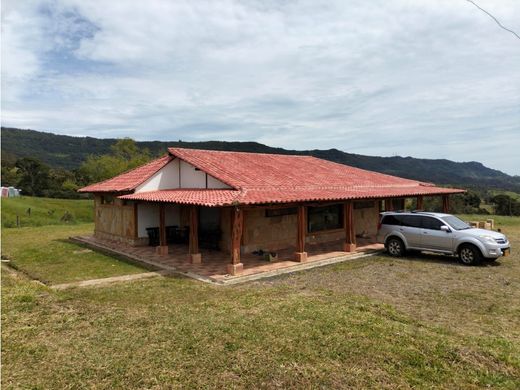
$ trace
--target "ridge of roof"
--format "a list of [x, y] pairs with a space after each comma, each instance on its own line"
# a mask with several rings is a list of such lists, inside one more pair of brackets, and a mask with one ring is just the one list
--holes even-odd
[[[201, 152], [222, 153], [236, 154], [249, 155], [253, 155], [276, 156], [286, 156], [290, 157], [309, 158], [316, 158], [310, 155], [286, 154], [276, 153], [256, 152], [236, 151], [225, 150], [203, 149], [194, 148], [172, 147], [167, 147], [168, 151], [174, 150], [185, 151], [197, 151]], [[323, 160], [318, 158], [317, 158], [319, 160]]]

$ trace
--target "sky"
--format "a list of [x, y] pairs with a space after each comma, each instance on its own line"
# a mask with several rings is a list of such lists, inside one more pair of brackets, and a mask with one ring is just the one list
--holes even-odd
[[[1, 73], [1, 125], [79, 136], [106, 137], [130, 137], [137, 140], [230, 141], [257, 141], [268, 145], [298, 150], [335, 148], [351, 153], [386, 156], [395, 155], [480, 162], [513, 175], [520, 175], [520, 40], [466, 0], [371, 0], [285, 1], [222, 0], [218, 1], [100, 0], [2, 0]], [[474, 0], [493, 15], [505, 26], [520, 34], [520, 0]]]

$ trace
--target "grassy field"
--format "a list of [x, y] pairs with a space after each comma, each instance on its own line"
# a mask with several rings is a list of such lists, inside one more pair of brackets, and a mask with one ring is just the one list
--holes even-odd
[[[520, 256], [516, 250], [520, 245], [520, 218], [496, 217], [497, 226], [511, 238], [514, 254], [495, 263], [476, 267], [461, 266], [453, 258], [431, 255], [415, 255], [400, 259], [377, 256], [242, 285], [223, 287], [211, 286], [189, 279], [174, 277], [137, 281], [102, 287], [53, 291], [22, 276], [2, 272], [2, 388], [92, 388], [101, 389], [124, 388], [445, 388], [493, 388], [516, 389], [520, 387]], [[68, 260], [81, 247], [61, 249], [63, 233], [76, 234], [91, 229], [91, 224], [69, 227], [50, 226], [46, 228], [4, 229], [4, 245], [14, 261], [37, 262], [41, 278], [53, 280], [64, 268], [71, 267], [78, 273], [86, 272]], [[52, 261], [39, 260], [60, 252], [64, 267], [55, 267]], [[27, 255], [20, 243], [34, 241], [33, 254]], [[9, 235], [16, 230], [26, 235], [16, 239]], [[75, 279], [71, 274], [63, 280]]]
[[[30, 197], [2, 198], [2, 258], [9, 260], [10, 266], [19, 270], [31, 277], [46, 284], [55, 284], [145, 272], [148, 270], [82, 247], [68, 241], [69, 236], [92, 234], [94, 226], [91, 222], [93, 217], [93, 200], [79, 200], [57, 199]], [[16, 215], [20, 215], [21, 225], [26, 227], [16, 228]], [[71, 220], [63, 220], [62, 216], [66, 213], [71, 215]], [[30, 215], [26, 212], [28, 208], [32, 209]]]
[[92, 234], [94, 225], [90, 223], [70, 226], [58, 225], [9, 229], [2, 229], [2, 257], [9, 260], [11, 266], [27, 274], [31, 277], [47, 284], [54, 284], [107, 277], [145, 272], [145, 269], [77, 245], [68, 241], [69, 236]]
[[[20, 227], [29, 227], [51, 225], [61, 225], [65, 223], [71, 225], [81, 223], [93, 222], [93, 200], [81, 200], [42, 198], [24, 196], [17, 198], [2, 198], [1, 203], [2, 209], [1, 213], [2, 219], [2, 227], [11, 228], [17, 226], [17, 216], [18, 216]], [[30, 208], [30, 215], [28, 211]]]

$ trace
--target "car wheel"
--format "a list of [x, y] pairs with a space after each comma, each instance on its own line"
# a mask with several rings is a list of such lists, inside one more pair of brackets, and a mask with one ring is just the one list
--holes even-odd
[[403, 242], [398, 238], [391, 238], [387, 241], [387, 245], [386, 245], [388, 253], [392, 256], [397, 257], [403, 256], [405, 250]]
[[481, 254], [478, 248], [472, 245], [462, 245], [459, 250], [459, 258], [462, 263], [466, 265], [473, 265], [478, 264], [481, 262], [482, 258]]

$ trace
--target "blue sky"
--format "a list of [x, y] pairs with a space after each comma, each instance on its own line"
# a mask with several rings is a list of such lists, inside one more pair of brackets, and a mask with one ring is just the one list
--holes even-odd
[[[3, 0], [2, 5], [2, 125], [80, 136], [105, 137], [131, 137], [138, 140], [251, 140], [292, 149], [338, 149], [353, 153], [388, 156], [396, 155], [481, 162], [493, 168], [520, 176], [520, 40], [465, 0], [297, 1], [191, 1], [71, 0], [33, 1]], [[478, 4], [494, 14], [504, 25], [520, 33], [520, 2], [516, 0], [476, 0]]]

